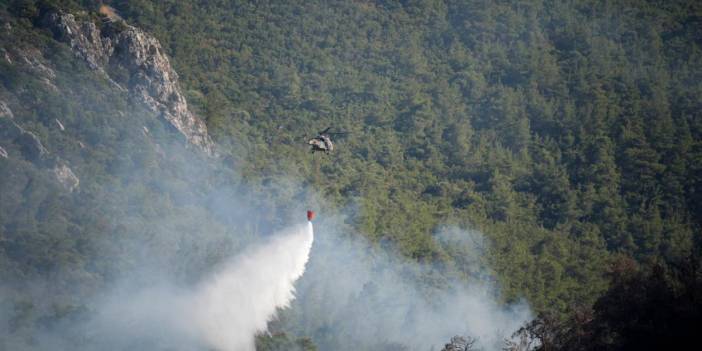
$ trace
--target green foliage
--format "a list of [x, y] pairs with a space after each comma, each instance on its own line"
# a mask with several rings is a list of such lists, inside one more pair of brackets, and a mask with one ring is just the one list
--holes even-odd
[[[137, 263], [119, 262], [109, 269], [97, 247], [122, 235], [158, 236], [153, 220], [197, 233], [214, 232], [216, 239], [183, 261], [164, 252], [163, 265], [171, 265], [182, 280], [192, 279], [267, 225], [282, 225], [295, 204], [309, 200], [301, 186], [292, 186], [283, 178], [294, 177], [326, 198], [329, 212], [350, 210], [349, 224], [374, 243], [389, 243], [409, 258], [470, 271], [460, 251], [438, 245], [431, 235], [441, 223], [451, 223], [483, 232], [489, 244], [488, 256], [507, 301], [526, 297], [538, 312], [566, 313], [593, 304], [606, 288], [605, 268], [615, 255], [628, 255], [641, 262], [656, 260], [673, 262], [702, 244], [702, 59], [702, 7], [695, 1], [613, 3], [540, 1], [516, 4], [463, 1], [363, 2], [331, 1], [192, 2], [108, 1], [127, 21], [157, 35], [171, 59], [192, 107], [206, 122], [228, 166], [213, 166], [218, 176], [192, 188], [193, 178], [180, 172], [191, 151], [177, 146], [167, 155], [159, 145], [171, 145], [170, 132], [146, 111], [72, 57], [71, 50], [32, 24], [43, 5], [95, 11], [96, 1], [17, 1], [2, 2], [0, 13], [13, 29], [11, 36], [0, 36], [1, 47], [14, 58], [34, 46], [57, 73], [54, 92], [29, 66], [9, 63], [0, 56], [0, 98], [8, 103], [23, 126], [40, 136], [49, 149], [68, 160], [81, 177], [80, 194], [66, 194], [36, 165], [16, 157], [22, 150], [7, 147], [11, 159], [0, 158], [0, 272], [3, 278], [18, 280], [62, 272], [91, 287]], [[252, 188], [251, 204], [266, 209], [258, 215], [218, 213], [205, 194], [217, 189]], [[331, 156], [310, 155], [303, 141], [328, 125], [348, 132]], [[261, 348], [294, 342], [285, 336], [260, 337]], [[107, 245], [107, 258], [119, 257], [120, 245]], [[57, 117], [68, 126], [64, 134], [52, 127]], [[213, 219], [202, 228], [194, 224], [197, 215]], [[108, 73], [119, 78], [131, 73], [108, 68]], [[236, 232], [227, 225], [241, 220]]]
[[529, 324], [518, 332], [538, 340], [540, 344], [535, 350], [626, 350], [676, 348], [684, 348], [697, 340], [697, 326], [702, 320], [702, 297], [701, 293], [702, 279], [699, 257], [691, 256], [669, 265], [658, 263], [640, 268], [632, 259], [622, 258], [612, 267], [610, 288], [595, 303], [592, 310], [586, 308], [579, 311], [566, 321], [560, 322], [549, 316], [542, 316]]
[[270, 335], [259, 335], [256, 339], [256, 351], [316, 351], [317, 349], [309, 338], [305, 338], [291, 339], [286, 333], [278, 333]]
[[[339, 207], [358, 206], [356, 226], [373, 241], [392, 241], [405, 255], [422, 260], [453, 260], [431, 241], [430, 234], [439, 222], [457, 220], [481, 228], [493, 243], [497, 270], [511, 297], [523, 294], [536, 299], [552, 294], [557, 304], [544, 301], [543, 307], [591, 302], [604, 285], [602, 265], [613, 252], [624, 252], [642, 260], [661, 255], [671, 258], [689, 251], [702, 222], [694, 200], [698, 191], [693, 141], [700, 139], [699, 95], [700, 81], [688, 78], [700, 74], [699, 29], [691, 27], [701, 7], [681, 2], [665, 8], [650, 4], [609, 4], [582, 3], [480, 4], [469, 2], [415, 2], [402, 4], [234, 2], [226, 5], [210, 2], [196, 6], [184, 1], [161, 3], [115, 1], [111, 3], [126, 19], [155, 33], [164, 42], [183, 81], [216, 138], [243, 159], [242, 169], [247, 179], [271, 171], [301, 175]], [[350, 131], [333, 157], [309, 156], [301, 145], [307, 136], [329, 125]], [[577, 297], [568, 292], [582, 285], [591, 287]]]

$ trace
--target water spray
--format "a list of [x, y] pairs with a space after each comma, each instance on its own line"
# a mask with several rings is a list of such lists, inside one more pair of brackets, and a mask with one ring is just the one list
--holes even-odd
[[101, 340], [105, 348], [129, 348], [130, 340], [138, 345], [160, 344], [178, 348], [197, 349], [204, 347], [220, 351], [255, 351], [255, 336], [267, 329], [268, 322], [273, 319], [278, 309], [288, 307], [295, 296], [295, 283], [305, 271], [313, 241], [313, 229], [311, 220], [315, 214], [310, 210], [307, 215], [308, 221], [283, 230], [264, 243], [250, 247], [240, 254], [228, 260], [217, 270], [207, 275], [197, 287], [185, 288], [164, 284], [119, 293], [106, 298], [97, 312], [97, 316], [89, 325], [95, 338]]
[[195, 320], [204, 339], [211, 346], [222, 351], [254, 350], [254, 338], [255, 334], [265, 331], [268, 323], [274, 316], [277, 309], [289, 307], [295, 292], [294, 284], [304, 273], [313, 241], [313, 229], [311, 221], [315, 212], [307, 211], [308, 223], [288, 229], [277, 235], [267, 244], [248, 250], [228, 263], [199, 289], [194, 300], [193, 309]]

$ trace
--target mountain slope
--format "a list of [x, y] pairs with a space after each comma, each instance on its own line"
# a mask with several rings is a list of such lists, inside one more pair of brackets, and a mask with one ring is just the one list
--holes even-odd
[[[471, 282], [482, 278], [467, 247], [442, 245], [435, 234], [443, 224], [480, 230], [486, 236], [490, 279], [500, 283], [505, 303], [526, 298], [537, 312], [552, 312], [562, 316], [582, 306], [591, 306], [606, 287], [610, 263], [628, 255], [641, 262], [674, 262], [699, 249], [702, 220], [702, 78], [702, 8], [695, 1], [611, 3], [542, 1], [522, 4], [445, 1], [369, 2], [324, 1], [270, 2], [107, 1], [125, 21], [99, 14], [101, 4], [90, 1], [3, 1], [0, 70], [0, 169], [3, 200], [0, 204], [0, 272], [4, 281], [18, 282], [3, 308], [21, 340], [43, 323], [55, 323], [85, 307], [73, 298], [87, 295], [144, 260], [164, 267], [181, 281], [191, 281], [265, 229], [283, 224], [297, 207], [323, 203], [326, 213], [345, 213], [345, 228], [418, 262], [431, 263], [447, 275]], [[351, 132], [337, 141], [334, 155], [309, 155], [304, 140], [328, 126]], [[22, 282], [49, 278], [64, 290], [43, 305], [41, 294], [24, 299]], [[256, 212], [234, 213], [221, 209], [222, 197], [243, 193]], [[124, 258], [124, 237], [137, 240], [158, 254]], [[200, 243], [166, 234], [172, 230], [207, 239]], [[314, 200], [307, 188], [320, 193], [323, 201]]]
[[[494, 262], [510, 299], [523, 294], [542, 308], [588, 302], [604, 287], [602, 275], [611, 254], [633, 255], [642, 261], [683, 256], [699, 243], [699, 212], [700, 103], [699, 4], [681, 1], [659, 6], [650, 3], [600, 4], [585, 1], [567, 5], [548, 1], [523, 5], [444, 1], [372, 2], [205, 3], [200, 6], [178, 1], [158, 5], [115, 1], [110, 3], [126, 18], [154, 32], [164, 43], [194, 103], [201, 109], [214, 136], [224, 144], [231, 138], [239, 141], [235, 153], [247, 155], [244, 174], [299, 173], [341, 206], [356, 206], [355, 223], [370, 239], [395, 242], [404, 254], [422, 260], [446, 260], [446, 254], [430, 237], [439, 222], [453, 222], [482, 229], [494, 242]], [[299, 150], [304, 137], [330, 125], [352, 132], [339, 142], [336, 155], [328, 159], [313, 158]]]

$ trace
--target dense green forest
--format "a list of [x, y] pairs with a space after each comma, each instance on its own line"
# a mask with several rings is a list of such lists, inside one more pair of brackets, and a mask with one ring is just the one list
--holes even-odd
[[[481, 231], [489, 243], [487, 260], [505, 303], [525, 298], [534, 311], [544, 317], [527, 327], [529, 333], [549, 326], [564, 340], [574, 340], [573, 329], [591, 330], [591, 346], [598, 349], [635, 347], [602, 331], [627, 314], [607, 307], [628, 300], [627, 292], [652, 280], [654, 294], [629, 300], [646, 306], [682, 298], [690, 322], [700, 318], [699, 269], [687, 275], [675, 273], [698, 265], [702, 228], [702, 4], [695, 1], [298, 1], [106, 1], [124, 20], [157, 36], [169, 57], [192, 109], [205, 120], [220, 154], [212, 159], [171, 139], [172, 131], [126, 97], [105, 78], [94, 73], [38, 23], [45, 8], [60, 8], [100, 23], [99, 1], [1, 1], [3, 55], [38, 49], [55, 72], [54, 89], [30, 70], [0, 59], [0, 95], [20, 122], [83, 175], [78, 192], [61, 191], [36, 164], [18, 157], [0, 158], [0, 279], [20, 283], [40, 278], [55, 285], [62, 303], [42, 304], [26, 288], [12, 292], [0, 311], [12, 311], [10, 333], [25, 337], [37, 328], [81, 316], [83, 306], [74, 296], [89, 295], [141, 260], [161, 260], [180, 281], [187, 281], [270, 228], [281, 226], [305, 205], [322, 206], [327, 214], [345, 213], [345, 227], [377, 245], [391, 247], [413, 261], [433, 264], [449, 275], [470, 282], [475, 271], [463, 252], [436, 242], [435, 231], [446, 225]], [[173, 227], [209, 238], [195, 247], [124, 261], [119, 242], [125, 235], [158, 239]], [[328, 126], [350, 133], [337, 139], [333, 154], [310, 154], [305, 140]], [[213, 192], [249, 197], [257, 213], [223, 213]], [[277, 342], [311, 348], [309, 339], [289, 340], [283, 333], [259, 340], [261, 350]], [[555, 344], [542, 337], [543, 346], [574, 349], [579, 342]], [[67, 127], [65, 133], [54, 128], [57, 116]], [[10, 156], [24, 153], [19, 146], [6, 148]]]
[[[244, 176], [280, 171], [303, 175], [339, 207], [359, 201], [356, 225], [370, 239], [395, 241], [404, 254], [417, 259], [443, 260], [448, 258], [431, 240], [431, 232], [440, 222], [455, 222], [479, 228], [494, 240], [495, 264], [509, 297], [526, 294], [534, 306], [565, 309], [569, 303], [589, 303], [604, 287], [602, 275], [612, 254], [627, 254], [639, 260], [685, 256], [700, 243], [700, 186], [702, 113], [700, 5], [693, 2], [647, 3], [573, 2], [530, 2], [522, 4], [448, 1], [366, 2], [207, 3], [118, 1], [111, 3], [124, 17], [153, 32], [167, 45], [176, 68], [207, 121], [212, 134], [222, 143], [237, 140], [246, 158], [241, 167]], [[331, 125], [352, 133], [340, 143], [333, 158], [311, 157], [300, 150], [304, 137]]]

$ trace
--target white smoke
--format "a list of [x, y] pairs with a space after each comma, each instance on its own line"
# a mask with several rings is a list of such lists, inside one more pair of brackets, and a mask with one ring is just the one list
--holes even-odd
[[460, 271], [473, 270], [466, 279], [453, 279], [430, 263], [419, 263], [402, 258], [387, 250], [375, 248], [359, 236], [347, 236], [325, 225], [316, 244], [307, 272], [297, 285], [300, 294], [287, 314], [288, 327], [300, 335], [310, 335], [320, 349], [351, 350], [440, 350], [455, 334], [477, 338], [476, 347], [485, 350], [502, 350], [506, 339], [533, 316], [529, 307], [524, 301], [506, 305], [500, 303], [499, 290], [489, 269], [484, 261], [487, 247], [480, 233], [453, 228], [441, 230], [436, 241], [452, 247], [466, 264]]
[[313, 241], [313, 224], [309, 223], [296, 226], [277, 234], [267, 243], [250, 248], [227, 262], [195, 288], [178, 288], [166, 283], [134, 291], [131, 287], [99, 303], [98, 318], [90, 323], [95, 338], [102, 345], [135, 348], [176, 348], [180, 350], [210, 348], [222, 351], [243, 351], [255, 349], [255, 335], [266, 330], [267, 324], [274, 316], [278, 308], [288, 307], [294, 298], [294, 282], [303, 275]]

